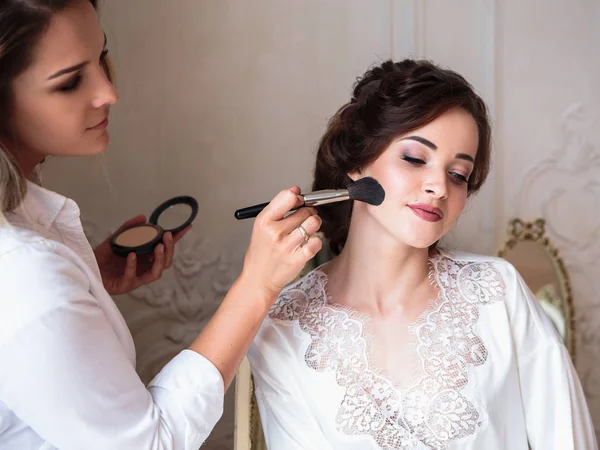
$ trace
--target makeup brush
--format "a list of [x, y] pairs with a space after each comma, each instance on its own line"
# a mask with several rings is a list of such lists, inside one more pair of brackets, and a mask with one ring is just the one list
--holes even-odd
[[[346, 189], [332, 190], [322, 190], [311, 192], [304, 194], [300, 194], [304, 199], [304, 206], [317, 206], [335, 202], [350, 200], [355, 200], [377, 206], [381, 204], [385, 197], [385, 192], [381, 185], [374, 178], [368, 177], [364, 177], [348, 185]], [[268, 202], [240, 209], [234, 212], [235, 218], [239, 220], [256, 217], [269, 203]], [[292, 211], [299, 209], [295, 208]]]

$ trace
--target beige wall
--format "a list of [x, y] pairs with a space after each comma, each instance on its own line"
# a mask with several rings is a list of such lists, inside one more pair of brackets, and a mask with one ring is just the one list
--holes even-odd
[[[121, 99], [111, 117], [112, 142], [103, 161], [50, 161], [44, 171], [44, 183], [79, 201], [91, 240], [98, 240], [128, 218], [142, 212], [147, 214], [169, 196], [187, 194], [196, 196], [202, 209], [190, 235], [181, 243], [175, 268], [154, 286], [118, 300], [137, 342], [139, 371], [147, 381], [169, 357], [189, 343], [206, 322], [239, 269], [252, 223], [233, 220], [234, 209], [266, 199], [291, 184], [309, 187], [316, 143], [330, 115], [348, 99], [352, 81], [371, 64], [388, 57], [423, 56], [458, 70], [470, 79], [489, 103], [495, 124], [495, 172], [486, 187], [473, 201], [448, 240], [466, 250], [491, 254], [504, 236], [506, 220], [515, 215], [527, 218], [543, 214], [549, 221], [549, 233], [563, 253], [572, 274], [578, 319], [579, 369], [596, 421], [600, 426], [600, 341], [600, 303], [597, 299], [600, 246], [600, 151], [600, 87], [600, 58], [596, 57], [600, 39], [600, 2], [592, 0], [571, 1], [467, 0], [448, 2], [425, 0], [319, 0], [291, 1], [105, 0], [102, 16], [116, 70]], [[232, 401], [230, 396], [225, 415], [208, 448], [231, 448]]]

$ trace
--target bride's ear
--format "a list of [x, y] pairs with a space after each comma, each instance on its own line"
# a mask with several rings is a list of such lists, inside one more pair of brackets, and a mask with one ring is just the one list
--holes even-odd
[[351, 181], [356, 181], [361, 178], [362, 178], [362, 174], [359, 168], [357, 170], [350, 172], [347, 173], [347, 176], [353, 180]]

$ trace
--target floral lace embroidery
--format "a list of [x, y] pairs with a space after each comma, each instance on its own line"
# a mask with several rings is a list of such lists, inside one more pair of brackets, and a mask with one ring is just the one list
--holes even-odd
[[336, 417], [337, 429], [349, 435], [371, 435], [381, 449], [411, 449], [423, 445], [431, 449], [445, 450], [452, 441], [474, 434], [481, 421], [480, 413], [460, 391], [468, 384], [468, 367], [482, 365], [487, 360], [487, 349], [479, 337], [474, 334], [473, 328], [479, 317], [479, 306], [501, 301], [504, 295], [505, 286], [501, 276], [491, 264], [483, 262], [457, 262], [445, 256], [438, 255], [431, 258], [433, 280], [441, 291], [438, 301], [421, 315], [411, 328], [415, 350], [420, 366], [420, 376], [416, 383], [400, 390], [370, 366], [363, 322], [346, 309], [327, 304], [326, 275], [317, 269], [282, 294], [269, 313], [271, 319], [285, 321], [298, 321], [300, 328], [311, 336], [311, 343], [305, 353], [306, 364], [314, 370], [322, 372], [335, 372], [337, 384], [346, 388], [345, 395]]

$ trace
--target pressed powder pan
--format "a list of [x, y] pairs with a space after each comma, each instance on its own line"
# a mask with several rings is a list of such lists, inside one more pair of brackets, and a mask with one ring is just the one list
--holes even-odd
[[156, 208], [151, 215], [147, 223], [134, 225], [122, 230], [111, 238], [110, 244], [114, 253], [125, 258], [130, 253], [136, 253], [137, 256], [144, 256], [152, 253], [157, 245], [162, 242], [162, 239], [165, 232], [170, 232], [174, 235], [192, 223], [198, 212], [198, 203], [193, 197], [187, 196], [180, 196], [167, 200]]

